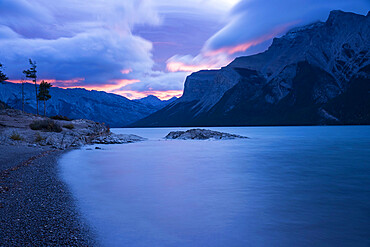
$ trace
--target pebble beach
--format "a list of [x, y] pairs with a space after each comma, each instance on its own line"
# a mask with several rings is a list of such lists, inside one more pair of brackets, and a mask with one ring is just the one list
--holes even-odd
[[0, 246], [99, 246], [94, 236], [94, 231], [89, 226], [80, 214], [75, 201], [71, 193], [58, 174], [58, 159], [65, 151], [36, 147], [16, 146], [0, 145], [0, 234]]

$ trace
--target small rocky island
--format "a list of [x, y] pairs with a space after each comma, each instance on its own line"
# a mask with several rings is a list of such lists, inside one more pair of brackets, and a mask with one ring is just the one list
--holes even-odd
[[144, 138], [134, 135], [113, 134], [106, 125], [85, 119], [72, 120], [62, 116], [58, 116], [51, 118], [39, 116], [33, 114], [25, 113], [21, 111], [13, 109], [6, 109], [4, 110], [0, 110], [0, 144], [9, 145], [46, 146], [59, 149], [66, 149], [72, 147], [78, 147], [87, 144], [120, 144], [146, 140]]
[[196, 140], [204, 140], [213, 139], [217, 140], [242, 139], [247, 139], [248, 137], [232, 134], [215, 131], [210, 130], [206, 129], [189, 129], [191, 130], [183, 131], [174, 131], [169, 133], [165, 138], [166, 139], [176, 139], [187, 140], [191, 139]]

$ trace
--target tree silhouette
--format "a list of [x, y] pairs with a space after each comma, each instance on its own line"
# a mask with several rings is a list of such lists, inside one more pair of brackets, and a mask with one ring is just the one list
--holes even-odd
[[25, 77], [31, 79], [35, 84], [35, 89], [36, 101], [37, 115], [39, 115], [38, 98], [37, 80], [37, 77], [36, 62], [29, 59], [29, 62], [31, 66], [30, 69], [22, 71], [24, 72]]
[[42, 81], [39, 86], [39, 92], [37, 96], [38, 98], [38, 100], [44, 101], [44, 116], [46, 116], [46, 101], [50, 99], [51, 97], [49, 90], [50, 89], [52, 85], [49, 83], [42, 80]]
[[3, 70], [3, 66], [0, 62], [0, 83], [2, 83], [7, 80], [10, 79], [4, 74]]

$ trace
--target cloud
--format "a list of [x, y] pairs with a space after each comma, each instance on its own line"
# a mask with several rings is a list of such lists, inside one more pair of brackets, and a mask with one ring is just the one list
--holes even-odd
[[22, 35], [30, 34], [37, 30], [42, 30], [42, 26], [43, 28], [46, 23], [51, 23], [55, 20], [51, 12], [46, 9], [42, 4], [37, 1], [32, 2], [27, 0], [0, 0], [0, 25], [6, 26], [18, 33]]
[[6, 26], [1, 26], [0, 24], [0, 40], [3, 39], [13, 39], [21, 37], [10, 28]]
[[295, 24], [297, 22], [293, 22], [280, 26], [276, 27], [271, 33], [267, 33], [248, 41], [244, 43], [233, 45], [225, 45], [219, 48], [215, 49], [210, 49], [206, 47], [202, 49], [201, 53], [196, 56], [186, 55], [176, 55], [167, 60], [167, 70], [171, 72], [186, 71], [191, 72], [208, 69], [218, 69], [228, 64], [238, 55], [250, 49], [266, 42], [270, 40], [278, 35], [283, 33]]
[[153, 4], [158, 7], [158, 11], [163, 14], [173, 13], [186, 14], [195, 14], [195, 13], [203, 15], [212, 13], [216, 14], [217, 12], [218, 16], [213, 16], [210, 18], [219, 18], [227, 15], [229, 10], [233, 8], [240, 0], [194, 0], [178, 1], [160, 0], [156, 0]]
[[140, 91], [158, 91], [179, 90], [183, 90], [184, 84], [184, 79], [191, 73], [187, 72], [176, 72], [170, 73], [159, 71], [153, 71], [142, 77], [140, 82], [133, 84], [128, 85], [121, 88], [121, 90]]
[[199, 54], [195, 56], [189, 55], [176, 55], [167, 60], [167, 71], [195, 71], [201, 69], [210, 69], [219, 68], [226, 65], [236, 57], [255, 54], [264, 51], [271, 43], [273, 38], [282, 35], [292, 28], [296, 26], [308, 24], [319, 20], [324, 21], [328, 16], [330, 11], [334, 9], [339, 9], [359, 13], [366, 14], [370, 6], [370, 2], [366, 0], [330, 0], [326, 1], [318, 0], [306, 0], [302, 1], [292, 0], [242, 0], [230, 11], [229, 22], [222, 28], [206, 41]]
[[[173, 55], [172, 51], [161, 57], [161, 53], [167, 48], [157, 50], [155, 54], [157, 60], [153, 59], [153, 42], [158, 47], [169, 43], [176, 49], [197, 52], [208, 37], [218, 30], [221, 16], [226, 17], [227, 12], [238, 1], [214, 0], [207, 1], [201, 0], [192, 0], [180, 2], [161, 0], [156, 1], [146, 0], [90, 0], [88, 6], [84, 1], [68, 0], [51, 1], [47, 0], [0, 0], [0, 61], [6, 65], [6, 73], [14, 80], [19, 80], [23, 77], [22, 71], [29, 67], [28, 60], [30, 58], [37, 62], [38, 78], [52, 81], [55, 86], [68, 87], [84, 87], [90, 89], [104, 90], [117, 93], [126, 90], [147, 92], [151, 90], [176, 91], [182, 90], [185, 77], [190, 73], [181, 72], [175, 73], [164, 71], [165, 65], [156, 64], [156, 62], [163, 63]], [[165, 39], [146, 39], [141, 37], [141, 33], [134, 33], [135, 28], [144, 26], [147, 28], [162, 27], [157, 37]], [[189, 42], [182, 42], [200, 23], [204, 26], [197, 32], [204, 35], [195, 40], [189, 36]], [[171, 36], [175, 39], [166, 42]], [[173, 34], [164, 36], [160, 33]], [[154, 71], [158, 69], [163, 71]]]
[[109, 29], [123, 33], [129, 33], [134, 25], [141, 24], [148, 24], [155, 25], [160, 23], [160, 19], [155, 8], [150, 0], [128, 0], [124, 1], [116, 0], [108, 0], [104, 1], [98, 0], [89, 0], [87, 5], [85, 1], [67, 0], [52, 1], [46, 0], [2, 0], [0, 3], [0, 25], [4, 25], [9, 27], [26, 38], [34, 38], [55, 39], [61, 37], [70, 37], [78, 33], [93, 29]]
[[181, 71], [188, 72], [192, 72], [207, 69], [217, 69], [226, 64], [231, 62], [230, 58], [222, 52], [218, 53], [210, 54], [204, 54], [202, 53], [194, 57], [190, 55], [183, 55], [185, 56], [176, 55], [167, 60], [167, 70], [171, 72], [177, 72]]
[[29, 67], [27, 58], [31, 58], [37, 62], [39, 78], [51, 78], [60, 84], [67, 80], [72, 80], [76, 78], [85, 78], [78, 82], [86, 86], [93, 85], [120, 83], [124, 80], [139, 81], [137, 78], [150, 71], [154, 63], [152, 57], [152, 43], [138, 36], [133, 35], [131, 31], [134, 25], [141, 24], [156, 25], [160, 24], [160, 18], [149, 0], [135, 0], [127, 1], [109, 0], [105, 1], [89, 0], [89, 6], [79, 1], [65, 0], [54, 2], [43, 0], [1, 0], [0, 5], [0, 59], [7, 67], [7, 73], [11, 78], [16, 80], [22, 78], [22, 71]]
[[[226, 46], [233, 47], [245, 43], [251, 42], [268, 34], [274, 33], [278, 35], [277, 28], [285, 26], [289, 24], [300, 25], [308, 24], [319, 20], [323, 21], [327, 18], [330, 11], [334, 9], [340, 9], [346, 11], [351, 11], [365, 14], [370, 7], [370, 2], [366, 0], [329, 0], [325, 1], [319, 0], [306, 0], [302, 1], [292, 0], [243, 0], [237, 4], [231, 12], [231, 17], [232, 21], [207, 41], [204, 48], [206, 50], [216, 50]], [[280, 34], [287, 30], [282, 29]]]
[[[153, 65], [150, 53], [152, 47], [151, 43], [139, 37], [133, 36], [121, 36], [115, 33], [104, 30], [98, 30], [91, 33], [82, 33], [70, 38], [60, 38], [55, 40], [33, 39], [25, 39], [21, 38], [0, 40], [0, 46], [6, 48], [1, 50], [1, 55], [4, 64], [8, 64], [8, 73], [10, 77], [17, 78], [21, 77], [21, 71], [29, 66], [27, 63], [29, 57], [38, 62], [38, 76], [41, 78], [53, 78], [59, 80], [64, 80], [74, 78], [85, 78], [85, 84], [100, 83], [104, 83], [116, 79], [133, 79], [132, 76], [138, 76], [141, 71], [149, 71]], [[123, 74], [122, 70], [132, 70], [133, 74]]]
[[276, 27], [268, 33], [262, 34], [252, 38], [245, 42], [240, 44], [231, 45], [229, 46], [224, 44], [223, 46], [217, 49], [211, 49], [207, 46], [204, 50], [207, 56], [212, 56], [218, 54], [225, 54], [232, 55], [238, 53], [244, 52], [255, 46], [256, 46], [274, 38], [275, 37], [280, 35], [284, 33], [292, 27], [296, 25], [298, 23], [300, 23], [300, 21], [292, 21], [292, 22], [281, 25]]
[[[118, 93], [125, 91], [156, 91], [157, 95], [160, 90], [175, 92], [182, 90], [185, 77], [190, 73], [176, 73], [152, 70], [156, 64], [153, 58], [153, 41], [141, 37], [140, 33], [133, 33], [134, 27], [158, 28], [163, 27], [157, 37], [163, 37], [162, 33], [174, 33], [171, 45], [177, 49], [182, 46], [185, 51], [191, 51], [186, 47], [193, 47], [195, 42], [200, 49], [203, 42], [213, 33], [217, 30], [217, 26], [207, 33], [208, 26], [214, 26], [215, 22], [219, 23], [219, 17], [222, 13], [226, 16], [225, 8], [231, 9], [232, 5], [229, 1], [215, 0], [210, 1], [196, 0], [184, 1], [180, 3], [171, 1], [129, 0], [125, 1], [117, 0], [91, 0], [87, 6], [85, 2], [70, 0], [51, 1], [47, 0], [0, 0], [0, 61], [7, 66], [7, 74], [14, 80], [22, 79], [22, 71], [30, 66], [27, 59], [31, 58], [37, 62], [38, 78], [48, 80], [56, 86], [65, 87], [81, 87]], [[191, 43], [180, 43], [199, 23], [203, 23], [203, 28], [199, 29], [199, 33], [205, 33], [208, 35]], [[189, 29], [178, 28], [180, 23]], [[180, 40], [178, 34], [184, 30]], [[154, 45], [162, 45], [159, 38], [159, 42]], [[163, 41], [168, 40], [168, 34]], [[162, 67], [157, 65], [157, 69]]]

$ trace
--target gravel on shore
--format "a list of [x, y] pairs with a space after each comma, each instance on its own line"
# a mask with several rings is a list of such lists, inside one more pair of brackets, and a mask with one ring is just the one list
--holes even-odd
[[64, 152], [45, 148], [23, 146], [23, 147], [0, 145], [0, 246], [98, 246], [94, 232], [79, 213], [74, 199], [67, 187], [58, 174], [57, 160]]

